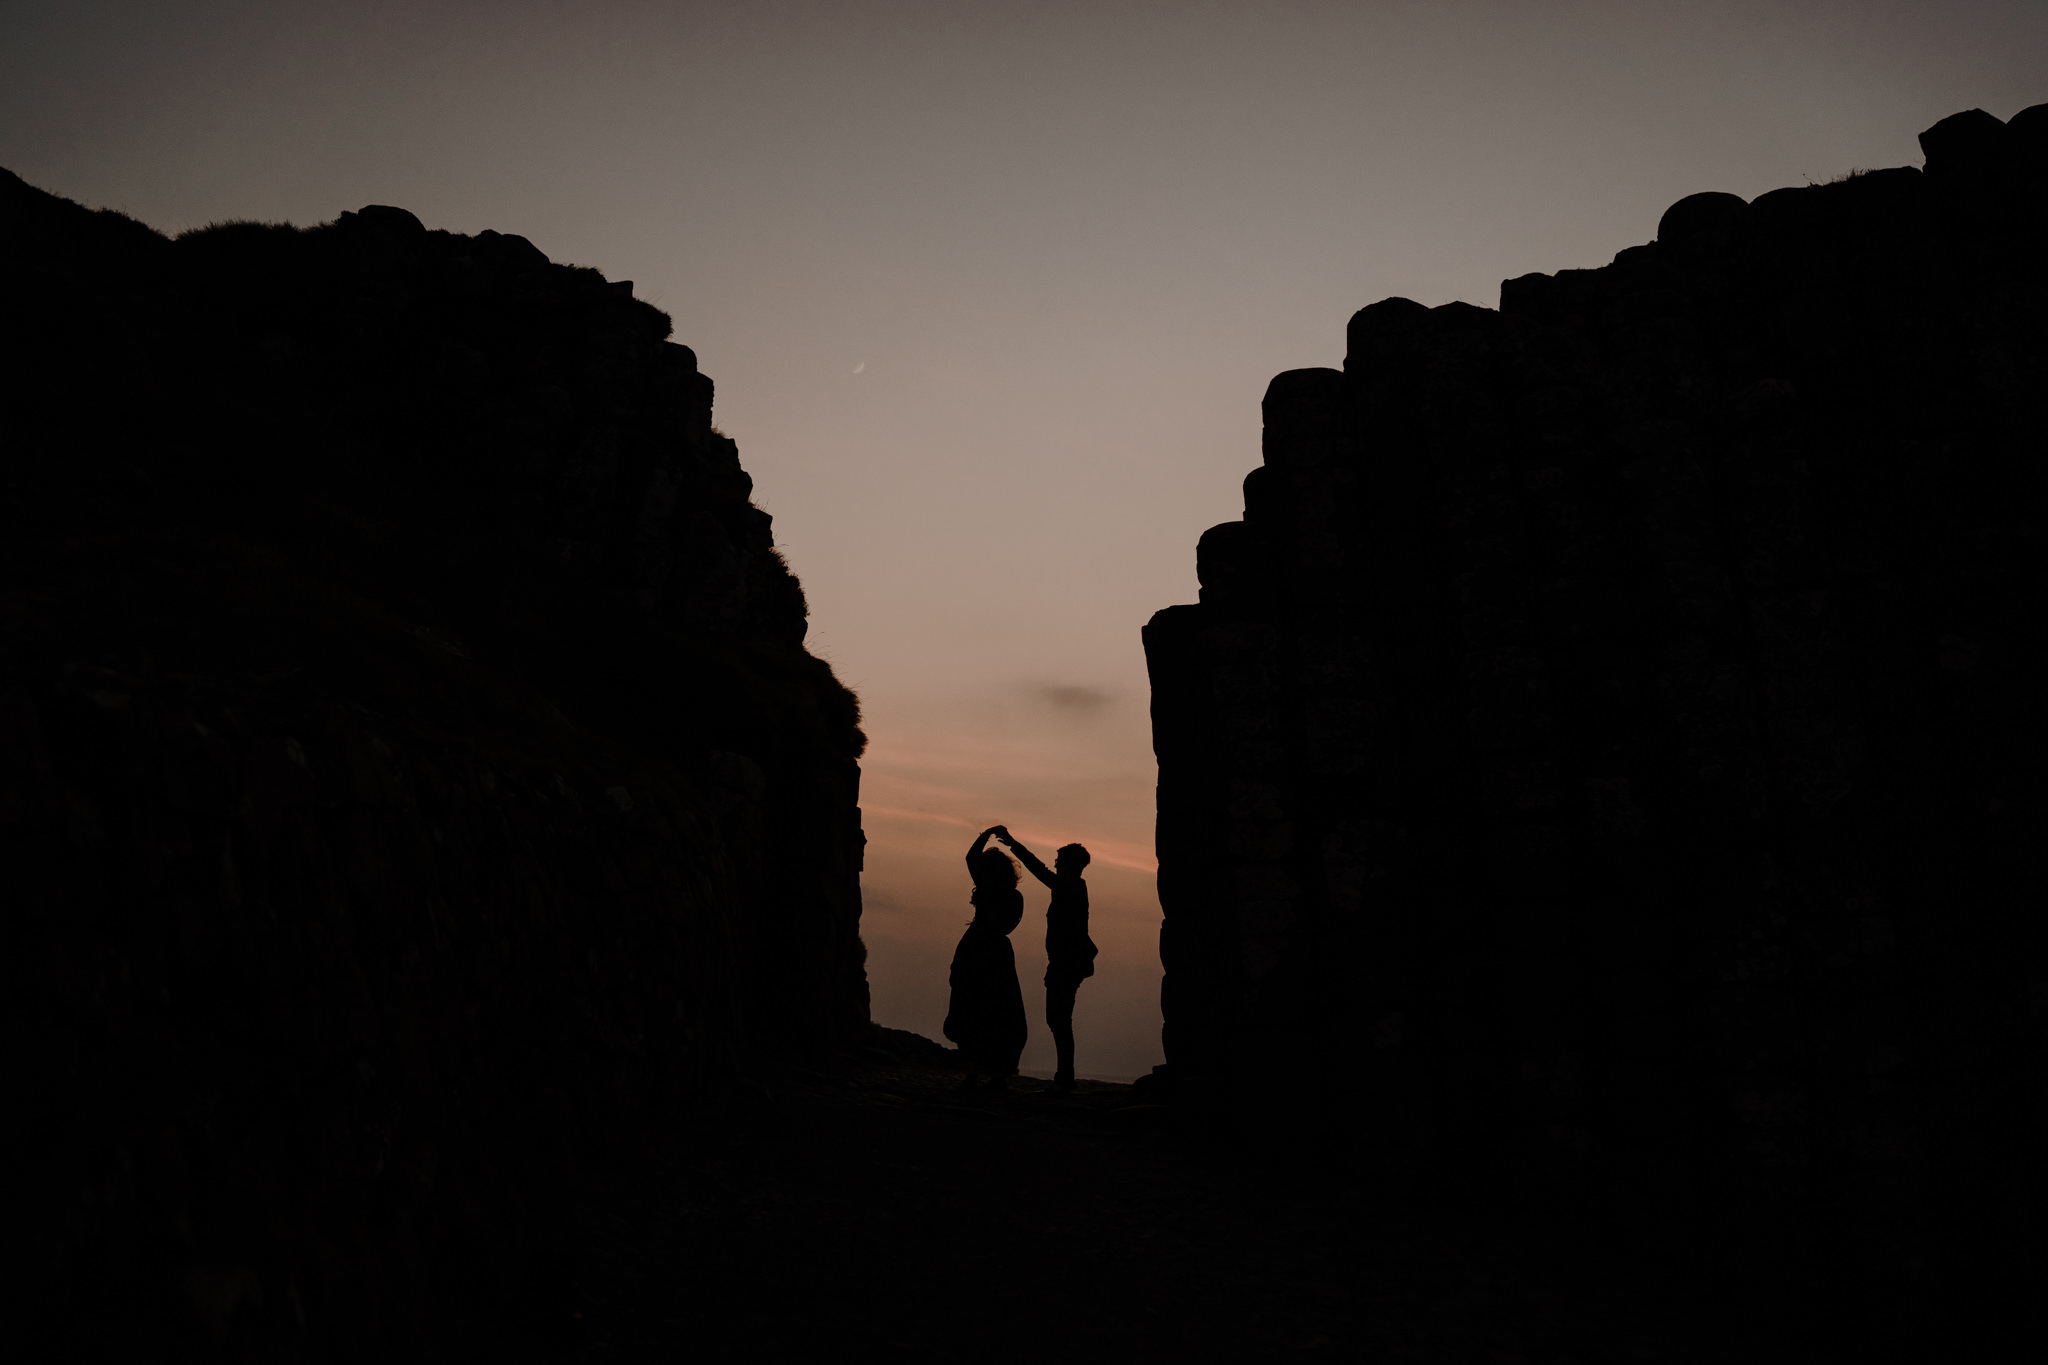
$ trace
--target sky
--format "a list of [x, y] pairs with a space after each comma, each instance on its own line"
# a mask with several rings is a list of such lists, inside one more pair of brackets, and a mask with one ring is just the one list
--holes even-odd
[[[969, 913], [962, 852], [979, 829], [1002, 821], [1043, 855], [1070, 839], [1089, 845], [1098, 967], [1075, 1012], [1082, 1075], [1133, 1077], [1160, 1061], [1148, 695], [1139, 631], [1153, 610], [1195, 598], [1194, 545], [1202, 529], [1240, 514], [1242, 477], [1259, 462], [1259, 398], [1274, 373], [1341, 362], [1348, 315], [1387, 295], [1495, 306], [1502, 278], [1594, 265], [1651, 236], [1665, 206], [1701, 189], [1754, 195], [1863, 168], [1920, 163], [1915, 135], [1947, 114], [1979, 106], [2002, 118], [2048, 98], [2048, 3], [2025, 2], [1607, 3], [801, 2], [583, 3], [0, 3], [0, 164], [40, 187], [174, 232], [228, 218], [316, 223], [371, 202], [406, 206], [433, 228], [521, 233], [556, 260], [594, 266], [667, 311], [717, 386], [716, 424], [734, 439], [812, 607], [811, 644], [862, 697], [866, 719], [864, 931], [877, 1021], [938, 1036], [951, 949]], [[1015, 937], [1028, 1002], [1036, 998], [1044, 892], [1027, 885], [1027, 922]], [[1050, 1068], [1051, 1047], [1035, 1010], [1026, 1070]]]

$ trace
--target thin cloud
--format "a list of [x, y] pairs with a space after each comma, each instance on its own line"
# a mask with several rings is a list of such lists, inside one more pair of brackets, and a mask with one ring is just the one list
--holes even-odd
[[1093, 715], [1113, 704], [1116, 699], [1112, 693], [1093, 687], [1077, 684], [1037, 684], [1030, 689], [1034, 697], [1055, 710], [1074, 715]]

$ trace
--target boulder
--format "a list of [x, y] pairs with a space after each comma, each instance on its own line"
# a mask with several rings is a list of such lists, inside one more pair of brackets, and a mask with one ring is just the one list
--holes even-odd
[[1707, 232], [1731, 227], [1742, 215], [1748, 203], [1739, 196], [1723, 192], [1702, 192], [1689, 195], [1673, 203], [1660, 217], [1655, 240], [1660, 244], [1676, 242]]
[[1925, 168], [1930, 175], [1953, 178], [1978, 176], [1994, 172], [2006, 157], [2010, 144], [2009, 130], [2004, 123], [1981, 109], [1974, 109], [1948, 116], [1918, 135], [1918, 140], [1925, 157]]

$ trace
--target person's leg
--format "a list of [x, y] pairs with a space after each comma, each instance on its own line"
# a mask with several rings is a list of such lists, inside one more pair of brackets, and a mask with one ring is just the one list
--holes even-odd
[[1056, 1062], [1055, 1087], [1070, 1088], [1074, 1085], [1074, 1043], [1072, 1019], [1079, 983], [1078, 979], [1049, 977], [1046, 984], [1046, 1021], [1056, 1047]]
[[984, 1083], [989, 1071], [987, 1059], [978, 1039], [970, 1035], [959, 1043], [959, 1050], [965, 1065], [965, 1073], [961, 1085], [963, 1089], [977, 1089]]

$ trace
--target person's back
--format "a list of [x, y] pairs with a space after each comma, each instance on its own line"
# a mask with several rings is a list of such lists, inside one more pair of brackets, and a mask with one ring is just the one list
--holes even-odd
[[1049, 976], [1073, 976], [1077, 981], [1092, 976], [1098, 951], [1089, 934], [1089, 900], [1087, 884], [1081, 875], [1062, 876], [1056, 873], [1047, 884], [1050, 890], [1045, 943]]

